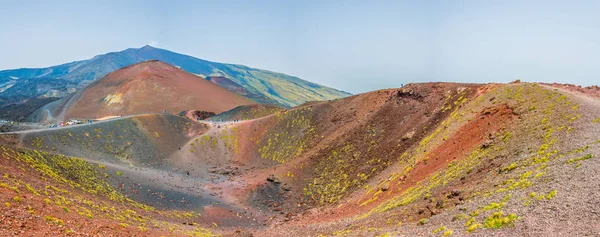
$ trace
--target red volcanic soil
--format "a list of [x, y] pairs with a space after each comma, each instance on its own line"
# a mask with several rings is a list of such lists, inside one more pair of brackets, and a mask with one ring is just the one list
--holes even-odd
[[[0, 153], [0, 163], [1, 171], [4, 175], [0, 180], [2, 184], [0, 188], [0, 199], [2, 203], [0, 210], [2, 214], [0, 218], [0, 236], [153, 236], [168, 235], [169, 231], [156, 229], [151, 227], [143, 231], [133, 226], [121, 226], [121, 222], [106, 217], [94, 211], [91, 218], [77, 213], [78, 209], [86, 205], [80, 204], [74, 204], [64, 208], [56, 204], [54, 200], [59, 200], [58, 195], [54, 195], [48, 188], [53, 186], [66, 191], [70, 194], [62, 194], [71, 202], [77, 202], [70, 199], [76, 196], [92, 203], [106, 203], [122, 214], [128, 209], [122, 204], [109, 201], [102, 197], [71, 188], [66, 185], [61, 185], [33, 170], [23, 168], [19, 162], [5, 154]], [[31, 192], [27, 189], [34, 190], [38, 193]], [[31, 188], [26, 189], [25, 185]]]
[[[404, 182], [398, 183], [391, 182], [388, 187], [390, 191], [386, 197], [390, 197], [401, 193], [443, 168], [453, 161], [464, 158], [469, 154], [466, 154], [479, 146], [487, 147], [492, 143], [500, 129], [501, 129], [513, 119], [517, 117], [509, 106], [505, 104], [497, 107], [487, 109], [481, 112], [472, 120], [462, 126], [450, 137], [444, 142], [435, 148], [426, 155], [427, 159], [417, 161], [413, 170], [409, 176], [401, 177]], [[350, 206], [349, 210], [360, 210], [360, 207]], [[359, 203], [367, 201], [370, 197], [366, 196]], [[375, 205], [367, 205], [365, 207], [372, 207]], [[385, 196], [383, 199], [378, 201], [385, 201]]]
[[65, 118], [95, 118], [114, 115], [126, 115], [146, 113], [173, 112], [178, 112], [193, 109], [219, 113], [241, 105], [253, 104], [253, 101], [191, 74], [185, 72], [177, 68], [159, 61], [147, 61], [120, 69], [105, 76], [92, 84], [76, 95], [66, 107]]

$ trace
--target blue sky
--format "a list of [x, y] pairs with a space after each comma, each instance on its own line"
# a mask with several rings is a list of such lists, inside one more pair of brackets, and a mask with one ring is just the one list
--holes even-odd
[[0, 1], [0, 69], [50, 66], [72, 61], [90, 58], [98, 54], [143, 46], [148, 44], [212, 61], [240, 64], [285, 73], [325, 85], [356, 93], [377, 89], [395, 87], [411, 82], [437, 81], [480, 82], [507, 82], [518, 78], [528, 81], [562, 82], [588, 85], [600, 83], [600, 1], [544, 1], [530, 0], [474, 1], [468, 0], [360, 1], [274, 0], [252, 1], [60, 1]]

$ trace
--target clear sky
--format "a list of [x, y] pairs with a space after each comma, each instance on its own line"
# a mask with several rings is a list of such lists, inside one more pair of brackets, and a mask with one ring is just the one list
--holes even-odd
[[43, 67], [90, 58], [98, 54], [143, 46], [147, 44], [212, 61], [240, 64], [284, 73], [354, 93], [399, 86], [411, 82], [434, 81], [484, 82], [507, 82], [518, 78], [528, 81], [562, 82], [588, 85], [600, 83], [600, 1], [504, 0], [420, 0], [358, 1], [301, 0], [171, 1], [0, 1], [0, 70], [27, 67]]

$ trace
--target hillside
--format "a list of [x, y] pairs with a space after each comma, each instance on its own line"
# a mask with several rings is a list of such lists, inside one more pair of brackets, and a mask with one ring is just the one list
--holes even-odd
[[32, 98], [23, 99], [23, 100], [17, 103], [7, 103], [0, 107], [0, 117], [7, 120], [21, 122], [28, 121], [28, 116], [34, 113], [44, 106], [51, 103], [56, 101], [59, 98], [51, 97], [42, 97], [38, 98], [34, 97]]
[[23, 97], [36, 97], [40, 96], [49, 97], [63, 97], [71, 93], [75, 92], [77, 84], [73, 82], [61, 79], [47, 78], [35, 78], [31, 79], [22, 79], [18, 83], [2, 92], [2, 95], [8, 97], [22, 96]]
[[[194, 235], [184, 231], [200, 227], [225, 236], [252, 234], [259, 236], [576, 236], [596, 235], [600, 230], [597, 221], [600, 175], [597, 171], [600, 167], [600, 99], [583, 91], [532, 83], [492, 84], [425, 83], [407, 85], [401, 88], [375, 91], [331, 101], [309, 103], [287, 110], [270, 111], [237, 123], [197, 122], [181, 117], [161, 114], [126, 117], [90, 125], [0, 135], [7, 150], [20, 149], [25, 154], [34, 153], [78, 156], [93, 164], [100, 163], [106, 165], [107, 183], [124, 195], [135, 203], [156, 207], [165, 214], [143, 211], [147, 224], [164, 217], [169, 224], [145, 225], [152, 234], [166, 231], [169, 225], [182, 229], [176, 235]], [[130, 225], [124, 229], [133, 232], [141, 222], [133, 218], [113, 219], [101, 210], [103, 205], [89, 211], [113, 227], [124, 220]], [[10, 189], [26, 190], [26, 184], [7, 180], [3, 198], [18, 207], [1, 207], [5, 210], [22, 210], [25, 205], [10, 200], [15, 195]], [[168, 213], [177, 210], [195, 211], [194, 224], [188, 226]], [[6, 169], [21, 174], [36, 166], [18, 166], [19, 159], [12, 157], [4, 163]], [[242, 106], [221, 115], [231, 117], [262, 110], [253, 106]], [[43, 201], [20, 194], [30, 206]], [[65, 205], [59, 207], [80, 208], [76, 202]], [[77, 177], [64, 172], [67, 181]], [[107, 199], [95, 196], [94, 203]], [[57, 211], [45, 211], [55, 215], [64, 213]], [[35, 191], [44, 188], [37, 184]], [[106, 233], [120, 233], [111, 229]], [[123, 176], [113, 175], [118, 170]]]
[[255, 104], [253, 105], [239, 106], [231, 110], [223, 112], [219, 114], [210, 117], [205, 120], [212, 121], [232, 121], [236, 119], [241, 120], [249, 120], [267, 116], [273, 114], [280, 112], [285, 109], [274, 105]]
[[82, 119], [91, 118], [99, 118], [107, 116], [129, 115], [147, 113], [158, 113], [166, 110], [173, 113], [181, 111], [195, 109], [218, 113], [228, 110], [237, 106], [256, 103], [250, 100], [172, 66], [158, 61], [147, 61], [120, 69], [96, 81], [67, 99], [61, 107], [63, 109], [62, 113], [65, 119], [78, 118]]
[[[7, 90], [12, 86], [16, 86], [27, 83], [36, 78], [47, 78], [58, 79], [77, 84], [81, 88], [93, 81], [98, 79], [118, 69], [134, 64], [150, 60], [158, 60], [180, 68], [188, 72], [211, 81], [223, 87], [261, 103], [277, 104], [285, 106], [293, 106], [298, 105], [306, 101], [335, 99], [349, 95], [348, 93], [329, 88], [294, 77], [279, 73], [238, 65], [212, 62], [150, 46], [145, 46], [137, 49], [133, 48], [118, 52], [113, 52], [96, 56], [88, 60], [77, 61], [46, 68], [5, 70], [0, 72], [0, 97], [5, 96], [2, 91]], [[47, 92], [41, 91], [35, 97]]]

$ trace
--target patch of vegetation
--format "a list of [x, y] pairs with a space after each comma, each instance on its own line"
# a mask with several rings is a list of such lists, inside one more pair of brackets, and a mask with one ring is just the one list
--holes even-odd
[[482, 211], [497, 209], [501, 209], [512, 195], [513, 194], [509, 194], [499, 203], [493, 202], [491, 203], [487, 206], [483, 207]]
[[31, 146], [35, 147], [39, 149], [41, 149], [44, 145], [43, 138], [35, 137], [32, 141]]
[[481, 226], [481, 224], [479, 223], [475, 223], [470, 225], [469, 225], [466, 230], [469, 233], [473, 232], [480, 228]]
[[46, 216], [45, 218], [47, 222], [51, 222], [52, 223], [60, 226], [64, 226], [64, 221], [58, 218], [50, 216]]
[[501, 169], [502, 172], [509, 172], [517, 168], [518, 166], [519, 165], [515, 163], [511, 163], [511, 164]]
[[496, 212], [494, 213], [490, 216], [486, 218], [485, 223], [485, 228], [496, 229], [509, 226], [514, 226], [514, 222], [519, 218], [516, 214], [511, 214], [506, 216], [500, 211], [501, 212]]
[[260, 142], [262, 146], [257, 150], [263, 159], [268, 159], [276, 161], [280, 163], [284, 163], [302, 153], [312, 139], [317, 136], [311, 122], [312, 108], [306, 107], [277, 114], [276, 119], [276, 126], [270, 129], [272, 132], [263, 136]]
[[593, 158], [593, 156], [592, 154], [588, 154], [582, 157], [576, 158], [566, 161], [566, 164], [576, 163], [576, 167], [579, 167], [580, 165], [580, 161], [587, 160]]
[[230, 150], [235, 154], [239, 153], [238, 144], [238, 137], [237, 135], [238, 127], [234, 127], [233, 129], [223, 129], [219, 137], [224, 143], [226, 147]]
[[28, 184], [26, 184], [26, 190], [27, 190], [33, 194], [37, 196], [40, 196], [40, 194], [32, 187]]
[[553, 190], [551, 191], [546, 195], [546, 199], [549, 200], [553, 199], [556, 195], [557, 194], [557, 190]]
[[336, 203], [344, 196], [351, 186], [358, 185], [365, 181], [361, 181], [359, 177], [350, 177], [347, 173], [352, 171], [351, 161], [359, 157], [350, 155], [355, 151], [352, 145], [347, 145], [338, 151], [332, 151], [330, 155], [321, 159], [315, 167], [315, 171], [319, 174], [304, 188], [304, 195], [316, 200], [320, 205], [327, 204]]
[[209, 120], [214, 121], [219, 121], [221, 118], [225, 121], [235, 120], [233, 119], [237, 118], [240, 120], [249, 120], [268, 116], [279, 112], [283, 110], [283, 109], [276, 106], [266, 105], [257, 105], [253, 106], [240, 106], [233, 109], [229, 111], [210, 117]]
[[[126, 197], [114, 190], [110, 184], [105, 180], [105, 176], [103, 172], [99, 170], [98, 166], [89, 163], [79, 158], [67, 157], [63, 155], [51, 155], [44, 152], [24, 150], [18, 152], [6, 147], [2, 147], [4, 152], [5, 157], [10, 157], [20, 162], [24, 162], [37, 171], [41, 173], [43, 177], [49, 177], [60, 183], [66, 184], [72, 188], [78, 188], [86, 192], [96, 195], [102, 195], [107, 197], [111, 200], [123, 203], [126, 202], [140, 208], [147, 210], [153, 210], [153, 208], [136, 202]], [[61, 191], [57, 187], [50, 186], [56, 190]]]
[[450, 181], [458, 179], [472, 168], [478, 165], [483, 161], [481, 158], [486, 156], [490, 149], [476, 149], [463, 159], [459, 160], [453, 165], [444, 170], [437, 172], [426, 179], [409, 188], [399, 195], [375, 208], [370, 212], [383, 212], [407, 205], [421, 198], [433, 189], [437, 187], [444, 186]]
[[436, 233], [444, 231], [446, 230], [446, 226], [443, 225], [433, 231], [434, 234], [438, 234]]
[[280, 163], [284, 163], [302, 153], [308, 145], [317, 135], [311, 122], [312, 108], [307, 107], [276, 114], [276, 125], [269, 130], [272, 131], [261, 138], [258, 151], [262, 159], [268, 159], [276, 161]]

